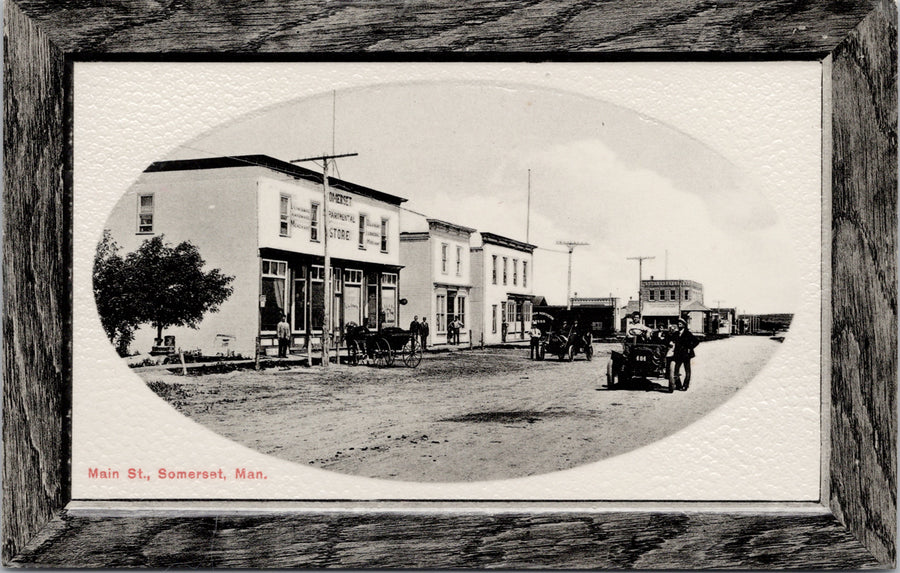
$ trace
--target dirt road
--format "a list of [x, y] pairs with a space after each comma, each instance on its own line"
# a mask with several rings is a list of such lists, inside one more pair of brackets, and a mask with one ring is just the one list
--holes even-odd
[[753, 378], [780, 345], [764, 337], [739, 337], [704, 343], [697, 349], [690, 391], [664, 394], [661, 380], [624, 389], [607, 390], [605, 374], [610, 352], [618, 344], [595, 344], [595, 359], [589, 363], [580, 355], [571, 363], [550, 360], [538, 362], [527, 360], [527, 349], [487, 349], [428, 355], [418, 369], [333, 366], [327, 371], [297, 367], [285, 370], [249, 371], [186, 377], [153, 372], [144, 374], [152, 389], [187, 416], [237, 442], [280, 458], [347, 474], [414, 481], [462, 481], [518, 477], [570, 468], [622, 453], [657, 440], [693, 422], [722, 403]]

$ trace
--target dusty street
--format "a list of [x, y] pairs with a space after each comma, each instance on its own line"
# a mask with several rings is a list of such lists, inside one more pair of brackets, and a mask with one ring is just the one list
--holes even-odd
[[354, 475], [417, 481], [461, 481], [518, 477], [564, 469], [591, 462], [645, 445], [688, 425], [728, 399], [756, 375], [780, 344], [765, 337], [739, 337], [700, 344], [688, 392], [664, 393], [661, 380], [609, 391], [604, 377], [611, 349], [621, 348], [618, 344], [595, 344], [595, 357], [588, 363], [580, 354], [573, 363], [527, 360], [528, 349], [488, 349], [426, 355], [419, 369], [334, 366], [329, 369], [295, 367], [287, 370], [247, 371], [186, 377], [156, 372], [142, 374], [154, 391], [187, 416], [237, 442], [279, 458]]

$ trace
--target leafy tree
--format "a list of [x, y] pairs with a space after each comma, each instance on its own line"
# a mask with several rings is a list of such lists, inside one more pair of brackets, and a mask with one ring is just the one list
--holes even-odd
[[[161, 339], [164, 328], [176, 326], [197, 328], [205, 313], [218, 311], [220, 305], [234, 292], [230, 285], [234, 278], [223, 274], [218, 268], [203, 272], [205, 263], [195, 245], [186, 241], [173, 246], [164, 242], [164, 236], [157, 236], [143, 242], [138, 249], [122, 258], [117, 254], [118, 248], [106, 234], [98, 247], [98, 257], [95, 263], [95, 293], [102, 320], [108, 336], [121, 352], [133, 338], [133, 331], [139, 324], [150, 323], [157, 331], [157, 338]], [[99, 266], [101, 282], [97, 281]], [[115, 328], [107, 329], [107, 322]], [[116, 279], [118, 284], [109, 284]]]
[[93, 271], [93, 289], [101, 323], [110, 341], [114, 345], [121, 356], [127, 355], [129, 345], [134, 337], [134, 330], [140, 325], [139, 314], [133, 292], [131, 277], [127, 270], [125, 261], [118, 253], [119, 247], [106, 229], [96, 249]]

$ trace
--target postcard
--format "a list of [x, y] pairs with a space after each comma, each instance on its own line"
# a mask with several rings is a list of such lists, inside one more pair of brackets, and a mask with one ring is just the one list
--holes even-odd
[[78, 62], [74, 64], [74, 283], [72, 499], [101, 504], [107, 500], [818, 501], [822, 476], [822, 309], [823, 305], [822, 66], [819, 62], [398, 63]]

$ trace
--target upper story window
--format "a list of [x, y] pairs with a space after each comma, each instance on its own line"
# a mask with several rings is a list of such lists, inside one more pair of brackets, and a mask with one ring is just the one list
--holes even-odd
[[441, 257], [442, 265], [441, 267], [443, 275], [448, 273], [448, 253], [449, 245], [446, 243], [441, 243]]
[[456, 276], [461, 276], [462, 254], [462, 247], [457, 245], [456, 250]]
[[381, 225], [380, 248], [381, 252], [386, 253], [388, 252], [388, 219], [382, 217], [381, 221]]
[[154, 194], [142, 194], [138, 196], [138, 218], [137, 233], [154, 233]]
[[503, 256], [502, 261], [502, 273], [503, 285], [507, 285], [508, 279], [507, 281], [508, 275], [508, 258]]
[[655, 291], [653, 290], [649, 290], [649, 299], [650, 301], [654, 301], [655, 299]]
[[310, 210], [310, 240], [317, 242], [319, 241], [319, 204], [316, 202], [312, 202]]
[[498, 272], [497, 265], [498, 259], [497, 255], [492, 255], [492, 284], [497, 285], [497, 276]]
[[672, 289], [674, 290], [670, 290], [670, 299], [671, 301], [675, 301], [676, 299], [676, 290]]
[[358, 245], [359, 249], [365, 249], [366, 247], [365, 239], [366, 225], [367, 216], [363, 214], [360, 214], [359, 218]]
[[528, 278], [528, 261], [523, 259], [522, 264], [522, 286], [527, 288]]
[[281, 195], [280, 198], [279, 227], [279, 235], [285, 237], [290, 236], [290, 214], [291, 198], [287, 195]]
[[685, 290], [684, 293], [684, 299], [686, 300], [690, 300], [690, 292], [689, 290]]
[[513, 277], [512, 284], [517, 286], [518, 282], [518, 263], [519, 263], [518, 259], [513, 258]]

